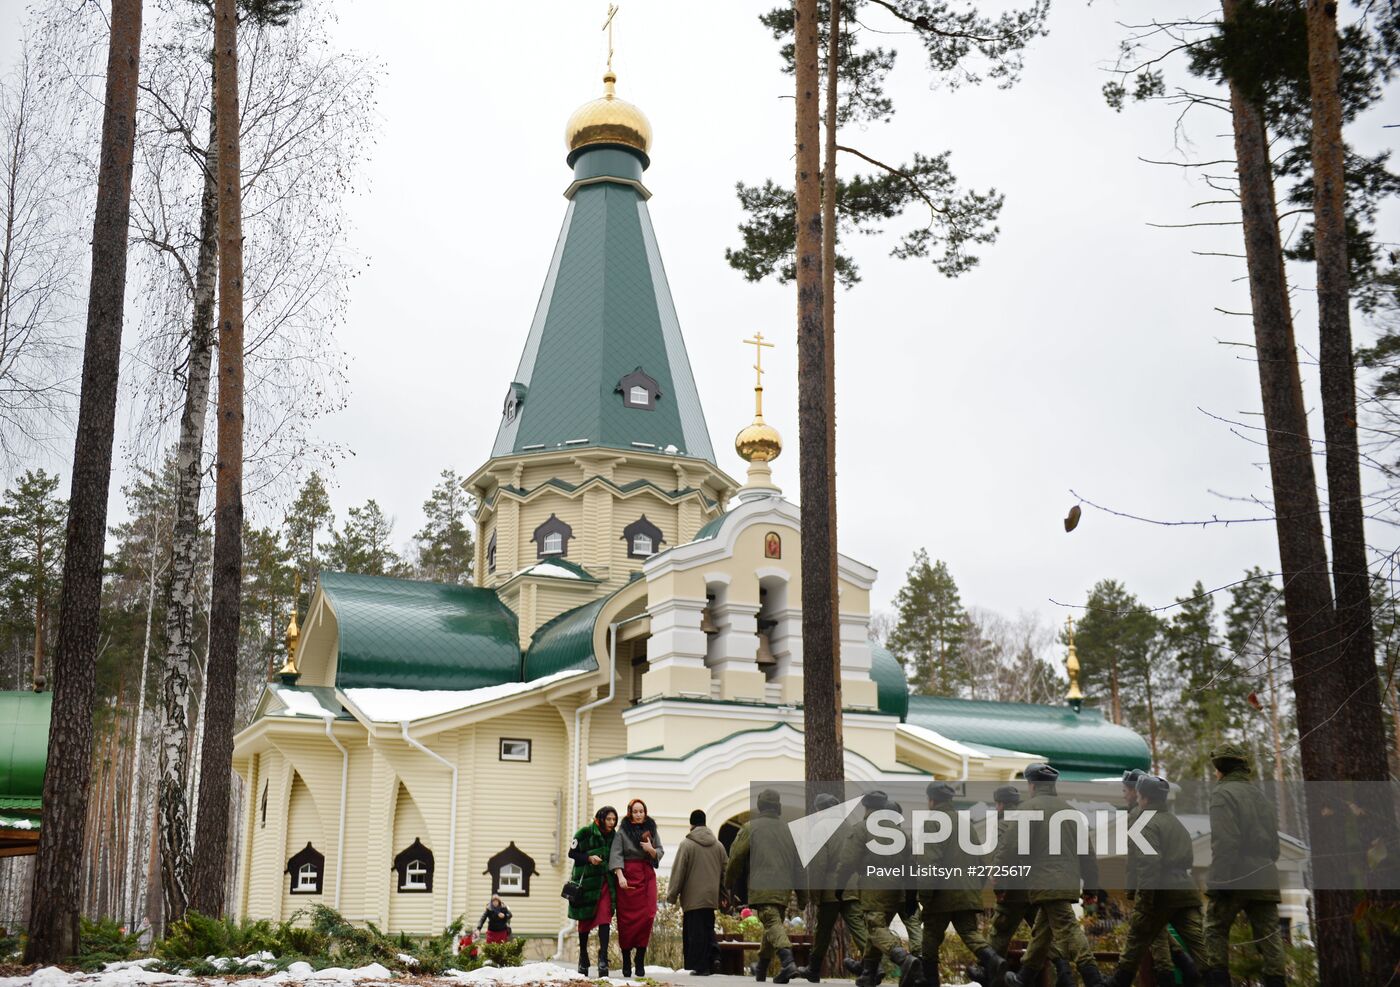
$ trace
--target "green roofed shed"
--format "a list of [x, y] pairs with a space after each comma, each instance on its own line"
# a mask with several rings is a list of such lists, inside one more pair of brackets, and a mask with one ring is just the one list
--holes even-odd
[[319, 583], [336, 616], [339, 633], [337, 688], [389, 688], [434, 690], [467, 690], [519, 681], [520, 659], [516, 617], [490, 589], [375, 576], [322, 572]]
[[36, 810], [40, 808], [46, 764], [52, 700], [52, 693], [25, 691], [0, 691], [0, 809]]
[[1099, 710], [1086, 708], [1079, 713], [1067, 706], [959, 699], [938, 696], [909, 695], [906, 722], [934, 730], [956, 742], [1033, 752], [1046, 758], [1053, 767], [1080, 777], [1112, 777], [1132, 768], [1149, 769], [1150, 755], [1146, 741], [1132, 730], [1107, 722]]

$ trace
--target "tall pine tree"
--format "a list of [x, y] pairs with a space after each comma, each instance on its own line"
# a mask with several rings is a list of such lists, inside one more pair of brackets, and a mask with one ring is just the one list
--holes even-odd
[[940, 560], [930, 563], [927, 551], [921, 547], [915, 554], [914, 561], [906, 574], [906, 582], [896, 597], [897, 622], [888, 639], [888, 647], [899, 659], [910, 676], [912, 689], [915, 693], [953, 696], [961, 694], [968, 684], [965, 664], [961, 660], [961, 651], [966, 641], [968, 620], [957, 586], [945, 563]]

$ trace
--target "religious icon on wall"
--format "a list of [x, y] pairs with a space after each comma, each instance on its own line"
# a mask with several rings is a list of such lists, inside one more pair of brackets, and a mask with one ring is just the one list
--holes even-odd
[[776, 532], [769, 531], [765, 537], [765, 558], [772, 559], [781, 559], [781, 536]]

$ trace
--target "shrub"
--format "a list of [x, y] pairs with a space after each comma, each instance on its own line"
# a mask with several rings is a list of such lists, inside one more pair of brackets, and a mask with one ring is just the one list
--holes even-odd
[[95, 920], [83, 919], [81, 923], [80, 950], [76, 959], [77, 965], [85, 971], [99, 970], [105, 963], [135, 959], [140, 954], [139, 935], [135, 933], [128, 934], [123, 926], [114, 919], [107, 918]]
[[481, 949], [482, 958], [499, 967], [514, 966], [521, 965], [524, 949], [527, 942], [523, 939], [513, 939], [502, 943], [488, 943], [483, 945]]

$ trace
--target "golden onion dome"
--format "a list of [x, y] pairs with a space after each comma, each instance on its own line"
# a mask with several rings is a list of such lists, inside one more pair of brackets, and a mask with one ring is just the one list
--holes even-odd
[[781, 438], [777, 430], [769, 424], [759, 414], [754, 421], [739, 432], [735, 440], [735, 448], [740, 457], [748, 462], [771, 462], [779, 456], [782, 450]]
[[645, 154], [649, 152], [652, 139], [651, 125], [644, 113], [636, 106], [616, 97], [615, 92], [616, 75], [610, 71], [603, 76], [605, 96], [583, 104], [571, 115], [566, 125], [566, 143], [571, 153], [589, 145], [602, 144], [618, 144], [633, 148]]

